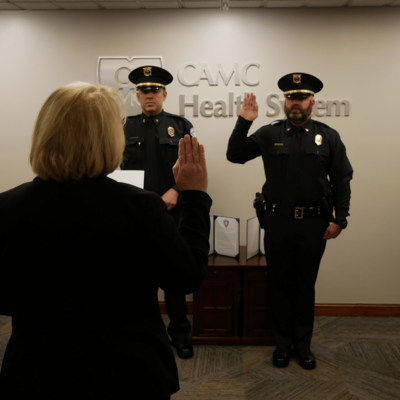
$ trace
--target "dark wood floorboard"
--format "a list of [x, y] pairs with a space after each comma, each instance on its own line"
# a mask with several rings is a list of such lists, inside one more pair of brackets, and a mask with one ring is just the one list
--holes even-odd
[[[270, 346], [194, 346], [195, 355], [192, 359], [184, 360], [178, 358], [173, 348], [180, 376], [181, 391], [172, 396], [172, 400], [302, 400], [400, 400], [400, 318], [340, 317], [316, 317], [312, 347], [317, 359], [317, 369], [310, 371], [303, 370], [299, 365], [297, 357], [292, 357], [289, 366], [283, 369], [273, 367], [271, 358], [274, 348]], [[0, 366], [11, 332], [11, 318], [0, 315]], [[168, 325], [168, 317], [163, 315], [164, 323]]]

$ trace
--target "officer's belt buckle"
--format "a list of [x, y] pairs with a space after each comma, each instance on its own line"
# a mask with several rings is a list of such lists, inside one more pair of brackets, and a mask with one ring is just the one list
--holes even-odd
[[[302, 207], [295, 207], [295, 211], [294, 216], [295, 219], [303, 219], [304, 212], [304, 208]], [[301, 213], [299, 216], [298, 213], [300, 210], [301, 212]]]

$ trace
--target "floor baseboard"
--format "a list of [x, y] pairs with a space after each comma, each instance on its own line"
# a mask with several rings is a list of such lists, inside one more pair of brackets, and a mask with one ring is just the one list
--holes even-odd
[[400, 304], [367, 304], [362, 303], [358, 304], [332, 303], [316, 303], [315, 306], [315, 316], [353, 316], [376, 317], [400, 317]]
[[[315, 316], [353, 316], [376, 317], [400, 317], [400, 304], [366, 304], [362, 303], [358, 304], [334, 303], [315, 303]], [[159, 301], [160, 309], [162, 314], [166, 314], [165, 301]], [[187, 304], [188, 310], [188, 314], [193, 314], [193, 302], [188, 300]]]

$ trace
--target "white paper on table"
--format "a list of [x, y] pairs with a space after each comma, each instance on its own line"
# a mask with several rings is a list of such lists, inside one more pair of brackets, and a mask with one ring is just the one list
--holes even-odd
[[132, 185], [143, 189], [144, 183], [144, 171], [128, 170], [116, 170], [107, 176], [112, 179], [113, 179], [118, 182], [130, 184]]
[[210, 216], [210, 229], [209, 242], [210, 246], [209, 255], [210, 255], [214, 253], [214, 216]]
[[264, 255], [265, 255], [265, 250], [264, 241], [265, 231], [264, 229], [260, 227], [260, 253]]
[[239, 220], [235, 218], [223, 217], [215, 217], [214, 223], [215, 233], [214, 231], [215, 247], [215, 252], [219, 254], [232, 257], [236, 257], [239, 253], [239, 226], [240, 228]]
[[259, 222], [257, 217], [247, 220], [247, 226], [246, 249], [246, 260], [247, 260], [259, 254], [260, 250], [260, 227]]

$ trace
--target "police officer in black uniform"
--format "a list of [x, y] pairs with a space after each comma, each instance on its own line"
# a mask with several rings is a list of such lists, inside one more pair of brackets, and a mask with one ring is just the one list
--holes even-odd
[[[178, 152], [179, 140], [187, 134], [195, 136], [192, 124], [184, 118], [163, 111], [163, 103], [167, 96], [166, 85], [172, 82], [173, 78], [169, 72], [162, 68], [154, 66], [147, 66], [134, 69], [129, 75], [130, 82], [136, 83], [137, 97], [142, 109], [142, 114], [128, 117], [124, 128], [126, 143], [123, 162], [121, 166], [122, 170], [145, 170], [144, 189], [155, 192], [160, 195], [165, 202], [168, 210], [177, 225], [179, 221], [179, 200], [180, 190], [176, 184], [173, 175], [172, 168], [178, 158]], [[177, 349], [177, 353], [180, 358], [191, 358], [194, 354], [190, 339], [191, 326], [187, 316], [187, 308], [185, 295], [174, 294], [165, 292], [165, 304], [170, 321], [168, 332], [171, 338], [171, 344]]]
[[320, 91], [324, 85], [317, 77], [303, 73], [291, 73], [281, 78], [277, 84], [284, 93], [286, 119], [264, 126], [249, 137], [247, 135], [253, 121], [259, 113], [253, 93], [245, 98], [241, 112], [228, 144], [227, 157], [230, 162], [243, 164], [259, 156], [263, 159], [266, 180], [262, 190], [264, 212], [258, 213], [261, 224], [265, 231], [265, 249], [269, 275], [269, 299], [271, 307], [272, 333], [277, 347], [273, 355], [273, 364], [277, 367], [287, 367], [291, 353], [298, 356], [300, 365], [305, 369], [313, 369], [316, 365], [315, 357], [310, 349], [313, 328], [315, 295], [314, 288], [321, 259], [325, 250], [326, 240], [336, 238], [346, 226], [350, 200], [350, 183], [353, 171], [347, 156], [345, 147], [338, 133], [326, 125], [310, 118], [315, 101], [314, 94]]

